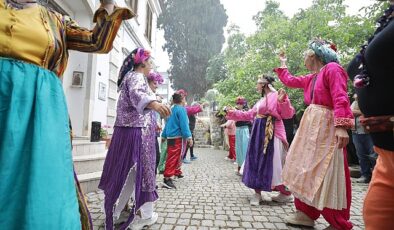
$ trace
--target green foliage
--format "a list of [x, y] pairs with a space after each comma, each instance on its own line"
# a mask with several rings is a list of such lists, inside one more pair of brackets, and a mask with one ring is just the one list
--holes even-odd
[[[188, 99], [193, 101], [194, 95], [198, 97], [203, 96], [205, 92], [210, 86], [208, 81], [206, 81], [206, 71], [208, 66], [208, 62], [211, 58], [220, 53], [224, 40], [223, 29], [227, 22], [227, 16], [224, 9], [219, 0], [168, 0], [164, 2], [163, 12], [158, 19], [158, 27], [164, 30], [164, 35], [166, 42], [164, 49], [168, 52], [172, 66], [169, 72], [175, 89], [184, 88], [188, 93]], [[216, 78], [211, 80], [212, 83]]]
[[[252, 106], [261, 96], [255, 90], [257, 76], [261, 74], [275, 75], [272, 70], [279, 65], [278, 55], [281, 50], [285, 51], [288, 58], [289, 71], [295, 75], [304, 75], [308, 73], [304, 65], [304, 59], [303, 52], [307, 49], [309, 41], [316, 37], [321, 37], [337, 44], [342, 66], [346, 67], [347, 63], [353, 58], [367, 38], [373, 31], [375, 24], [373, 20], [358, 15], [354, 16], [346, 15], [346, 5], [343, 4], [344, 0], [314, 0], [312, 6], [306, 9], [298, 11], [292, 18], [288, 18], [279, 8], [279, 3], [269, 0], [264, 10], [260, 12], [254, 17], [258, 30], [255, 34], [247, 37], [235, 29], [231, 31], [227, 48], [223, 52], [223, 57], [226, 73], [226, 79], [220, 78], [214, 86], [220, 93], [219, 97], [220, 106], [233, 105], [236, 96], [245, 96]], [[299, 115], [305, 108], [303, 101], [303, 91], [299, 89], [292, 89], [286, 88], [292, 103]], [[365, 9], [372, 15], [376, 15], [376, 11], [380, 10], [380, 4], [373, 8]], [[274, 85], [277, 89], [285, 87], [278, 80]]]
[[211, 85], [216, 82], [225, 79], [227, 74], [227, 69], [225, 64], [224, 55], [221, 53], [220, 53], [209, 60], [208, 66], [206, 70], [206, 81], [207, 79], [209, 85]]
[[108, 131], [106, 129], [100, 128], [100, 138], [103, 139], [107, 138], [108, 136]]
[[217, 100], [217, 98], [219, 94], [219, 92], [215, 89], [211, 89], [207, 91], [205, 95], [205, 99], [209, 102], [211, 103]]

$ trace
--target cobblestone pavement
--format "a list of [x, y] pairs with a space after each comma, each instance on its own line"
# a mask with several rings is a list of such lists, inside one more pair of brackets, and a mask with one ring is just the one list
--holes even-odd
[[[206, 149], [195, 149], [198, 159], [190, 164], [182, 165], [185, 178], [180, 179], [175, 182], [177, 189], [171, 190], [159, 188], [159, 192], [160, 198], [155, 205], [155, 211], [159, 213], [159, 218], [156, 224], [148, 229], [174, 229], [178, 230], [185, 229], [301, 229], [284, 224], [284, 217], [294, 211], [293, 203], [282, 205], [274, 203], [263, 203], [259, 206], [255, 207], [250, 206], [247, 198], [253, 194], [252, 190], [245, 187], [241, 182], [241, 178], [235, 174], [236, 166], [231, 162], [224, 160], [226, 152], [218, 150]], [[353, 196], [351, 212], [351, 220], [355, 226], [354, 229], [364, 229], [362, 217], [362, 206], [363, 198], [368, 186], [353, 183]], [[104, 229], [103, 224], [105, 216], [101, 209], [104, 196], [102, 191], [87, 194], [89, 205], [92, 215], [94, 221], [95, 229]], [[319, 218], [314, 229], [323, 229], [329, 225], [323, 218]], [[158, 179], [159, 187], [162, 180], [162, 175]]]

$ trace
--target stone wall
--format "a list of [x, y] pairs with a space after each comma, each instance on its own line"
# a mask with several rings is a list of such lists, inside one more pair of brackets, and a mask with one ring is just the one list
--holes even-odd
[[222, 129], [220, 126], [220, 120], [216, 117], [214, 112], [213, 111], [210, 115], [210, 125], [211, 135], [212, 145], [213, 145], [215, 149], [220, 149], [223, 147], [223, 143], [224, 137]]
[[205, 117], [202, 117], [198, 116], [198, 118], [196, 122], [196, 126], [194, 131], [195, 145], [196, 147], [203, 148], [209, 148], [211, 147], [210, 134], [210, 123], [209, 118]]

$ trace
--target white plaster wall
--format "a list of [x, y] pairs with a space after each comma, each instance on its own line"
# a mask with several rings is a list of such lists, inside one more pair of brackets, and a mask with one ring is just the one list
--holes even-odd
[[[101, 122], [102, 126], [106, 124], [107, 122], [107, 113], [108, 93], [109, 63], [109, 55], [107, 54], [98, 54], [97, 57], [97, 68], [95, 89], [94, 96], [93, 101], [94, 99], [94, 107], [92, 121], [97, 121]], [[104, 101], [99, 99], [98, 96], [99, 90], [99, 86], [100, 82], [104, 84], [106, 87], [105, 99]], [[101, 76], [98, 74], [101, 73]]]
[[[88, 54], [76, 51], [69, 51], [68, 65], [64, 74], [63, 79], [63, 87], [65, 92], [69, 113], [71, 120], [73, 128], [73, 133], [78, 136], [82, 135], [83, 124], [84, 110], [84, 101], [86, 94], [86, 81], [89, 76], [87, 76]], [[75, 17], [73, 18], [77, 21], [79, 25], [90, 28], [91, 27], [90, 18], [91, 18], [88, 14], [81, 12], [74, 13]], [[83, 72], [83, 83], [82, 87], [75, 87], [71, 86], [72, 78], [72, 72], [77, 71]]]
[[[69, 63], [64, 75], [63, 81], [63, 85], [66, 96], [69, 112], [73, 127], [74, 134], [81, 137], [83, 130], [83, 119], [89, 119], [89, 124], [93, 121], [100, 121], [103, 125], [107, 124], [109, 86], [109, 72], [110, 54], [93, 54], [97, 56], [96, 71], [91, 73], [92, 76], [87, 76], [89, 63], [88, 54], [75, 51], [70, 51]], [[155, 63], [160, 63], [160, 58], [156, 55], [161, 47], [157, 41], [156, 29], [157, 23], [157, 14], [153, 5], [151, 7], [153, 14], [152, 37], [152, 43], [148, 42], [145, 36], [146, 18], [146, 5], [148, 0], [140, 0], [138, 6], [137, 17], [128, 20], [137, 36], [133, 38], [125, 29], [119, 31], [119, 37], [116, 39], [119, 44], [119, 53], [113, 56], [118, 59], [119, 69], [124, 58], [121, 47], [124, 47], [131, 51], [141, 45], [147, 49], [151, 50]], [[70, 6], [67, 10], [72, 18], [76, 20], [80, 26], [93, 29], [92, 16], [90, 12], [94, 9], [72, 9]], [[85, 118], [84, 110], [89, 108], [85, 108], [86, 93], [87, 89], [86, 81], [88, 77], [95, 78], [93, 90], [93, 98], [90, 98], [90, 104], [92, 111], [91, 117]], [[84, 73], [83, 86], [82, 88], [71, 87], [72, 71], [80, 71]], [[98, 99], [98, 90], [100, 81], [106, 85], [106, 94], [105, 101]], [[88, 5], [98, 8], [96, 4], [99, 0], [85, 0], [85, 6]], [[117, 0], [119, 6], [126, 6], [124, 0]], [[58, 0], [57, 2], [63, 2], [67, 5], [72, 2]], [[101, 76], [97, 73], [101, 72]], [[112, 126], [114, 124], [108, 124]]]

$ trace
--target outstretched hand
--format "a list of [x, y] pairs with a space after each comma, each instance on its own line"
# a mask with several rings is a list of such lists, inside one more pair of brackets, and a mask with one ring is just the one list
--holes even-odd
[[226, 114], [231, 113], [235, 110], [233, 107], [229, 106], [225, 106], [223, 110]]
[[206, 102], [202, 103], [202, 106], [203, 108], [209, 106], [209, 102]]
[[156, 111], [160, 114], [160, 116], [164, 118], [164, 117], [168, 117], [171, 113], [171, 111], [169, 107], [156, 101], [151, 102], [148, 106], [148, 108], [150, 108]]
[[284, 100], [287, 96], [287, 95], [286, 91], [282, 88], [278, 90], [278, 100], [279, 102], [283, 102]]

